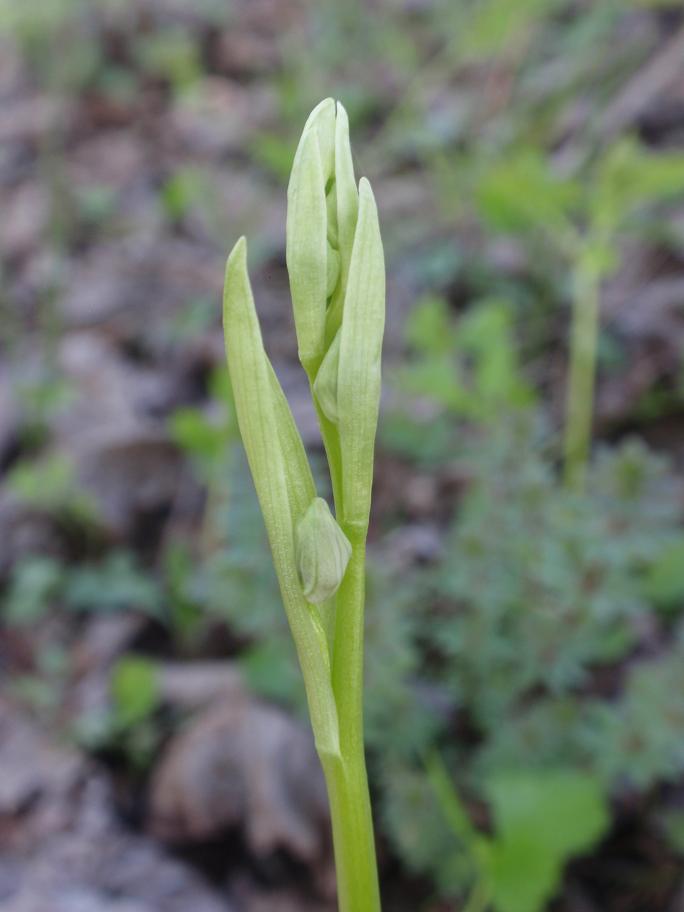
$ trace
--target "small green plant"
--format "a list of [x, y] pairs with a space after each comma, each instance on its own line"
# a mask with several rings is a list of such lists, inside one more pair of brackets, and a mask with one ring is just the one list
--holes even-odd
[[64, 569], [54, 558], [42, 556], [30, 556], [20, 561], [13, 567], [5, 597], [2, 613], [3, 623], [19, 626], [30, 625], [40, 620], [45, 614], [51, 602], [59, 593], [63, 585]]
[[480, 422], [491, 420], [505, 412], [531, 404], [532, 392], [522, 376], [517, 360], [511, 312], [505, 301], [491, 299], [479, 302], [461, 319], [456, 329], [450, 321], [446, 303], [443, 299], [430, 297], [420, 301], [407, 320], [407, 340], [416, 354], [412, 364], [398, 375], [401, 387], [412, 395], [427, 396], [433, 402], [455, 415]]
[[363, 660], [366, 540], [371, 502], [374, 448], [380, 393], [380, 366], [385, 304], [384, 260], [376, 207], [369, 183], [364, 177], [356, 187], [351, 154], [347, 114], [342, 106], [327, 98], [314, 109], [306, 124], [295, 157], [288, 190], [287, 261], [300, 360], [307, 374], [326, 452], [335, 507], [335, 518], [326, 501], [318, 497], [309, 462], [284, 394], [264, 350], [248, 276], [245, 238], [238, 240], [227, 262], [224, 302], [224, 325], [227, 357], [239, 427], [262, 510], [282, 596], [302, 671], [314, 737], [328, 785], [341, 912], [373, 912], [381, 907], [363, 743]]
[[602, 283], [615, 272], [620, 263], [622, 239], [632, 233], [648, 234], [648, 213], [654, 206], [681, 197], [684, 184], [684, 157], [678, 152], [652, 152], [633, 140], [623, 138], [583, 158], [574, 175], [557, 174], [538, 149], [522, 146], [499, 153], [495, 160], [474, 167], [475, 206], [490, 229], [525, 239], [532, 253], [545, 250], [560, 267], [568, 269], [568, 283], [571, 302], [571, 318], [565, 424], [563, 430], [564, 472], [567, 486], [581, 491], [585, 485], [590, 448], [600, 329], [599, 313]]
[[161, 591], [154, 577], [139, 566], [131, 552], [113, 550], [101, 562], [83, 564], [69, 570], [64, 588], [63, 599], [65, 607], [76, 612], [111, 613], [126, 610], [133, 610], [151, 617], [161, 618], [162, 614]]
[[684, 184], [684, 157], [679, 153], [649, 153], [633, 141], [624, 140], [605, 150], [595, 166], [585, 202], [585, 229], [571, 237], [570, 247], [574, 257], [573, 280], [573, 301], [564, 447], [566, 483], [580, 490], [584, 485], [590, 446], [599, 327], [599, 306], [602, 281], [614, 271], [619, 263], [619, 234], [630, 229], [635, 213], [650, 204], [681, 195]]
[[70, 566], [50, 557], [35, 555], [26, 556], [14, 566], [5, 595], [1, 615], [6, 624], [22, 627], [33, 624], [43, 619], [55, 607], [79, 614], [111, 614], [121, 611], [136, 611], [159, 620], [162, 616], [162, 593], [153, 576], [140, 567], [131, 552], [114, 550], [98, 563], [88, 562]]
[[7, 478], [7, 486], [17, 500], [27, 506], [78, 525], [88, 526], [97, 520], [97, 507], [93, 499], [79, 484], [72, 461], [64, 453], [56, 452], [34, 460], [25, 459], [14, 465]]
[[609, 817], [605, 799], [599, 782], [592, 776], [570, 769], [547, 770], [541, 773], [521, 772], [501, 774], [490, 779], [485, 786], [495, 825], [494, 835], [486, 836], [474, 828], [445, 767], [436, 754], [428, 760], [427, 775], [452, 835], [462, 847], [475, 882], [467, 908], [471, 912], [482, 912], [490, 908], [499, 912], [540, 912], [558, 888], [564, 863], [573, 855], [590, 848], [607, 828]]
[[112, 670], [110, 685], [115, 719], [120, 727], [130, 726], [148, 718], [158, 705], [159, 699], [155, 666], [147, 660], [136, 656], [125, 656], [119, 659]]
[[107, 707], [87, 710], [77, 717], [72, 726], [71, 734], [80, 745], [88, 750], [113, 753], [125, 761], [130, 770], [137, 774], [144, 774], [159, 749], [163, 731], [158, 712], [161, 702], [156, 665], [145, 657], [126, 653], [118, 659], [111, 668], [109, 679], [109, 703]]
[[[420, 299], [406, 320], [405, 339], [411, 353], [408, 363], [395, 373], [396, 401], [388, 411], [380, 428], [382, 442], [391, 450], [420, 464], [429, 466], [450, 460], [455, 449], [456, 419], [462, 419], [476, 427], [498, 420], [512, 412], [526, 409], [534, 403], [534, 395], [521, 370], [512, 323], [512, 310], [505, 300], [490, 298], [477, 302], [455, 325], [444, 298], [429, 295]], [[422, 407], [421, 419], [416, 418], [416, 400]]]
[[200, 79], [202, 72], [199, 49], [191, 34], [185, 29], [170, 27], [162, 27], [150, 33], [141, 35], [135, 43], [134, 52], [137, 63], [145, 73], [152, 77], [168, 82], [175, 92], [179, 93], [190, 88]]

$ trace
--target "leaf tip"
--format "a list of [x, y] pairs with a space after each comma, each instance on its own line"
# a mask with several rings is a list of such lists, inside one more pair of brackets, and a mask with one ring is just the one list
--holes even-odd
[[364, 198], [370, 201], [375, 205], [375, 199], [370, 182], [366, 177], [361, 177], [359, 184], [359, 198]]
[[228, 264], [241, 258], [245, 259], [247, 250], [247, 244], [246, 237], [242, 234], [234, 245], [228, 257]]
[[247, 242], [245, 236], [241, 236], [232, 249], [227, 259], [225, 273], [223, 299], [223, 309], [224, 329], [231, 314], [235, 313], [235, 308], [238, 302], [244, 300], [245, 295], [251, 295], [247, 266]]

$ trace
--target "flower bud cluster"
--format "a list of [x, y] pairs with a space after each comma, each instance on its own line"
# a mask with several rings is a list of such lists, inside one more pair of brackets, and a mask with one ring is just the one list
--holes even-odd
[[342, 105], [328, 98], [316, 107], [306, 123], [295, 157], [288, 192], [287, 261], [300, 360], [309, 376], [329, 458], [339, 456], [339, 480], [333, 471], [336, 504], [341, 520], [359, 530], [367, 529], [372, 479], [373, 454], [380, 394], [380, 364], [384, 319], [385, 291], [384, 260], [375, 202], [368, 180], [362, 179], [356, 187], [349, 138], [348, 117]]

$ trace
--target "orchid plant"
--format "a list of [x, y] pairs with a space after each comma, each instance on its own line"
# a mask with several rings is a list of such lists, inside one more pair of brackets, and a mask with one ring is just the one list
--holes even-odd
[[363, 725], [363, 662], [366, 541], [370, 514], [374, 451], [381, 383], [381, 353], [385, 314], [385, 270], [377, 210], [370, 183], [364, 178], [356, 185], [350, 145], [348, 117], [342, 105], [326, 98], [309, 115], [297, 149], [288, 188], [286, 255], [299, 356], [309, 381], [329, 467], [334, 509], [318, 495], [306, 453], [287, 401], [265, 351], [248, 275], [246, 240], [240, 237], [227, 261], [224, 297], [224, 326], [226, 349], [239, 426], [264, 519], [281, 592], [303, 675], [314, 738], [326, 779], [332, 822], [340, 912], [377, 912], [380, 903], [371, 811], [364, 754]]

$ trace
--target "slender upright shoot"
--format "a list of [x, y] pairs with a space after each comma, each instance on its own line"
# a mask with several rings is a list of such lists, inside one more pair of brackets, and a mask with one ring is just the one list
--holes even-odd
[[588, 256], [577, 264], [574, 276], [574, 295], [570, 339], [570, 355], [566, 402], [566, 416], [564, 432], [564, 473], [567, 486], [578, 491], [583, 491], [591, 444], [599, 321], [600, 272]]
[[224, 300], [224, 327], [227, 357], [240, 429], [264, 519], [284, 604], [303, 675], [314, 738], [327, 783], [332, 822], [340, 912], [380, 912], [380, 902], [372, 820], [365, 763], [363, 732], [363, 662], [366, 540], [370, 513], [374, 450], [380, 393], [381, 353], [385, 313], [384, 259], [375, 200], [365, 177], [356, 186], [350, 149], [348, 119], [343, 106], [327, 98], [316, 107], [307, 121], [295, 156], [288, 192], [286, 256], [300, 361], [306, 371], [327, 457], [335, 511], [318, 495], [304, 447], [279, 383], [264, 349], [247, 272], [246, 241], [241, 237], [227, 260]]

